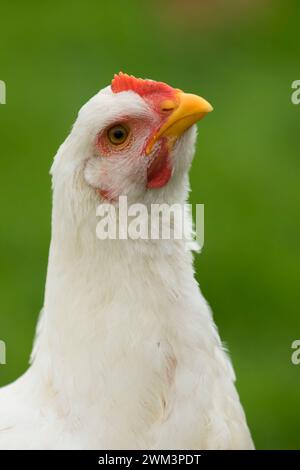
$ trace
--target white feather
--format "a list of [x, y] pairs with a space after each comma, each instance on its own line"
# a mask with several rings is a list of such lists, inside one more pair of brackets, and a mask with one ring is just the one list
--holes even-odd
[[[52, 168], [53, 182], [53, 203], [52, 234], [44, 306], [40, 320], [30, 370], [16, 382], [0, 391], [0, 449], [126, 449], [243, 449], [254, 448], [234, 384], [234, 376], [230, 362], [222, 347], [210, 310], [200, 291], [194, 276], [192, 253], [185, 249], [185, 241], [101, 240], [96, 238], [96, 207], [99, 201], [93, 188], [88, 185], [101, 168], [95, 164], [94, 141], [98, 131], [118, 117], [121, 110], [129, 115], [143, 116], [149, 112], [143, 100], [131, 91], [113, 95], [109, 87], [95, 96], [81, 111], [70, 135], [58, 151]], [[132, 182], [129, 191], [125, 168], [114, 168], [115, 184], [124, 189], [130, 200], [143, 202], [148, 205], [153, 202], [184, 203], [189, 190], [187, 173], [193, 156], [196, 131], [194, 126], [179, 142], [174, 153], [175, 171], [169, 185], [159, 190], [145, 191], [138, 181]]]

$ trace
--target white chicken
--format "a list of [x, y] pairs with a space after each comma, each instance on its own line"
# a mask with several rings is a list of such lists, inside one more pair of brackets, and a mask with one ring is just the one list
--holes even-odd
[[129, 203], [141, 203], [148, 207], [153, 203], [184, 204], [189, 191], [188, 172], [193, 157], [196, 138], [196, 122], [212, 109], [209, 103], [196, 95], [186, 94], [163, 83], [139, 79], [120, 73], [114, 77], [112, 84], [95, 95], [81, 110], [70, 134], [57, 153], [52, 167], [53, 195], [52, 235], [44, 303], [29, 370], [16, 382], [0, 390], [0, 449], [252, 449], [253, 444], [234, 383], [235, 379], [231, 364], [223, 348], [209, 308], [200, 291], [194, 276], [192, 255], [184, 240], [150, 240], [114, 239], [100, 240], [96, 236], [96, 209], [99, 204], [108, 203], [117, 206], [118, 196], [126, 196]]

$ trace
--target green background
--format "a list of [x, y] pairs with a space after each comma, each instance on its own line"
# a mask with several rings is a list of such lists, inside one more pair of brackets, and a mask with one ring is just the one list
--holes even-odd
[[285, 1], [160, 1], [87, 1], [83, 2], [2, 2], [0, 9], [0, 78], [7, 84], [7, 105], [0, 105], [0, 147], [1, 163], [0, 182], [1, 206], [0, 257], [0, 338], [7, 343], [7, 365], [0, 367], [0, 386], [9, 383], [26, 370], [37, 318], [42, 305], [50, 232], [51, 196], [49, 170], [54, 153], [66, 136], [80, 106], [92, 95], [109, 83], [114, 73], [120, 70], [139, 76], [164, 81], [176, 87], [202, 95], [214, 105], [215, 111], [200, 124], [197, 151], [191, 174], [192, 203], [205, 203], [205, 244], [203, 252], [196, 257], [197, 275], [204, 293], [211, 305], [223, 339], [229, 347], [238, 378], [237, 384], [257, 448], [300, 448], [300, 408], [299, 403], [300, 367], [291, 363], [291, 342], [300, 337], [300, 300], [299, 139], [300, 107], [291, 103], [291, 83], [300, 77], [299, 2]]

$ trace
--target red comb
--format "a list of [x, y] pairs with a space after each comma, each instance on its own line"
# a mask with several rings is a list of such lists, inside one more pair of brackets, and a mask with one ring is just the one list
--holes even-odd
[[121, 72], [119, 74], [115, 74], [113, 79], [111, 83], [111, 88], [114, 93], [118, 93], [124, 91], [132, 91], [138, 94], [142, 97], [151, 94], [155, 93], [174, 94], [174, 89], [170, 86], [165, 83], [148, 80], [143, 79], [128, 75]]

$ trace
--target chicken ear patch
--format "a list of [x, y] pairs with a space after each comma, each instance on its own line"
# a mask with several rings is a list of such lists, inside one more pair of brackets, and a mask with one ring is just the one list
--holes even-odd
[[138, 94], [142, 97], [146, 97], [147, 95], [158, 94], [168, 95], [173, 96], [175, 91], [172, 87], [162, 82], [158, 82], [134, 77], [121, 72], [115, 75], [111, 83], [111, 88], [114, 93], [118, 93], [124, 91], [132, 91]]

